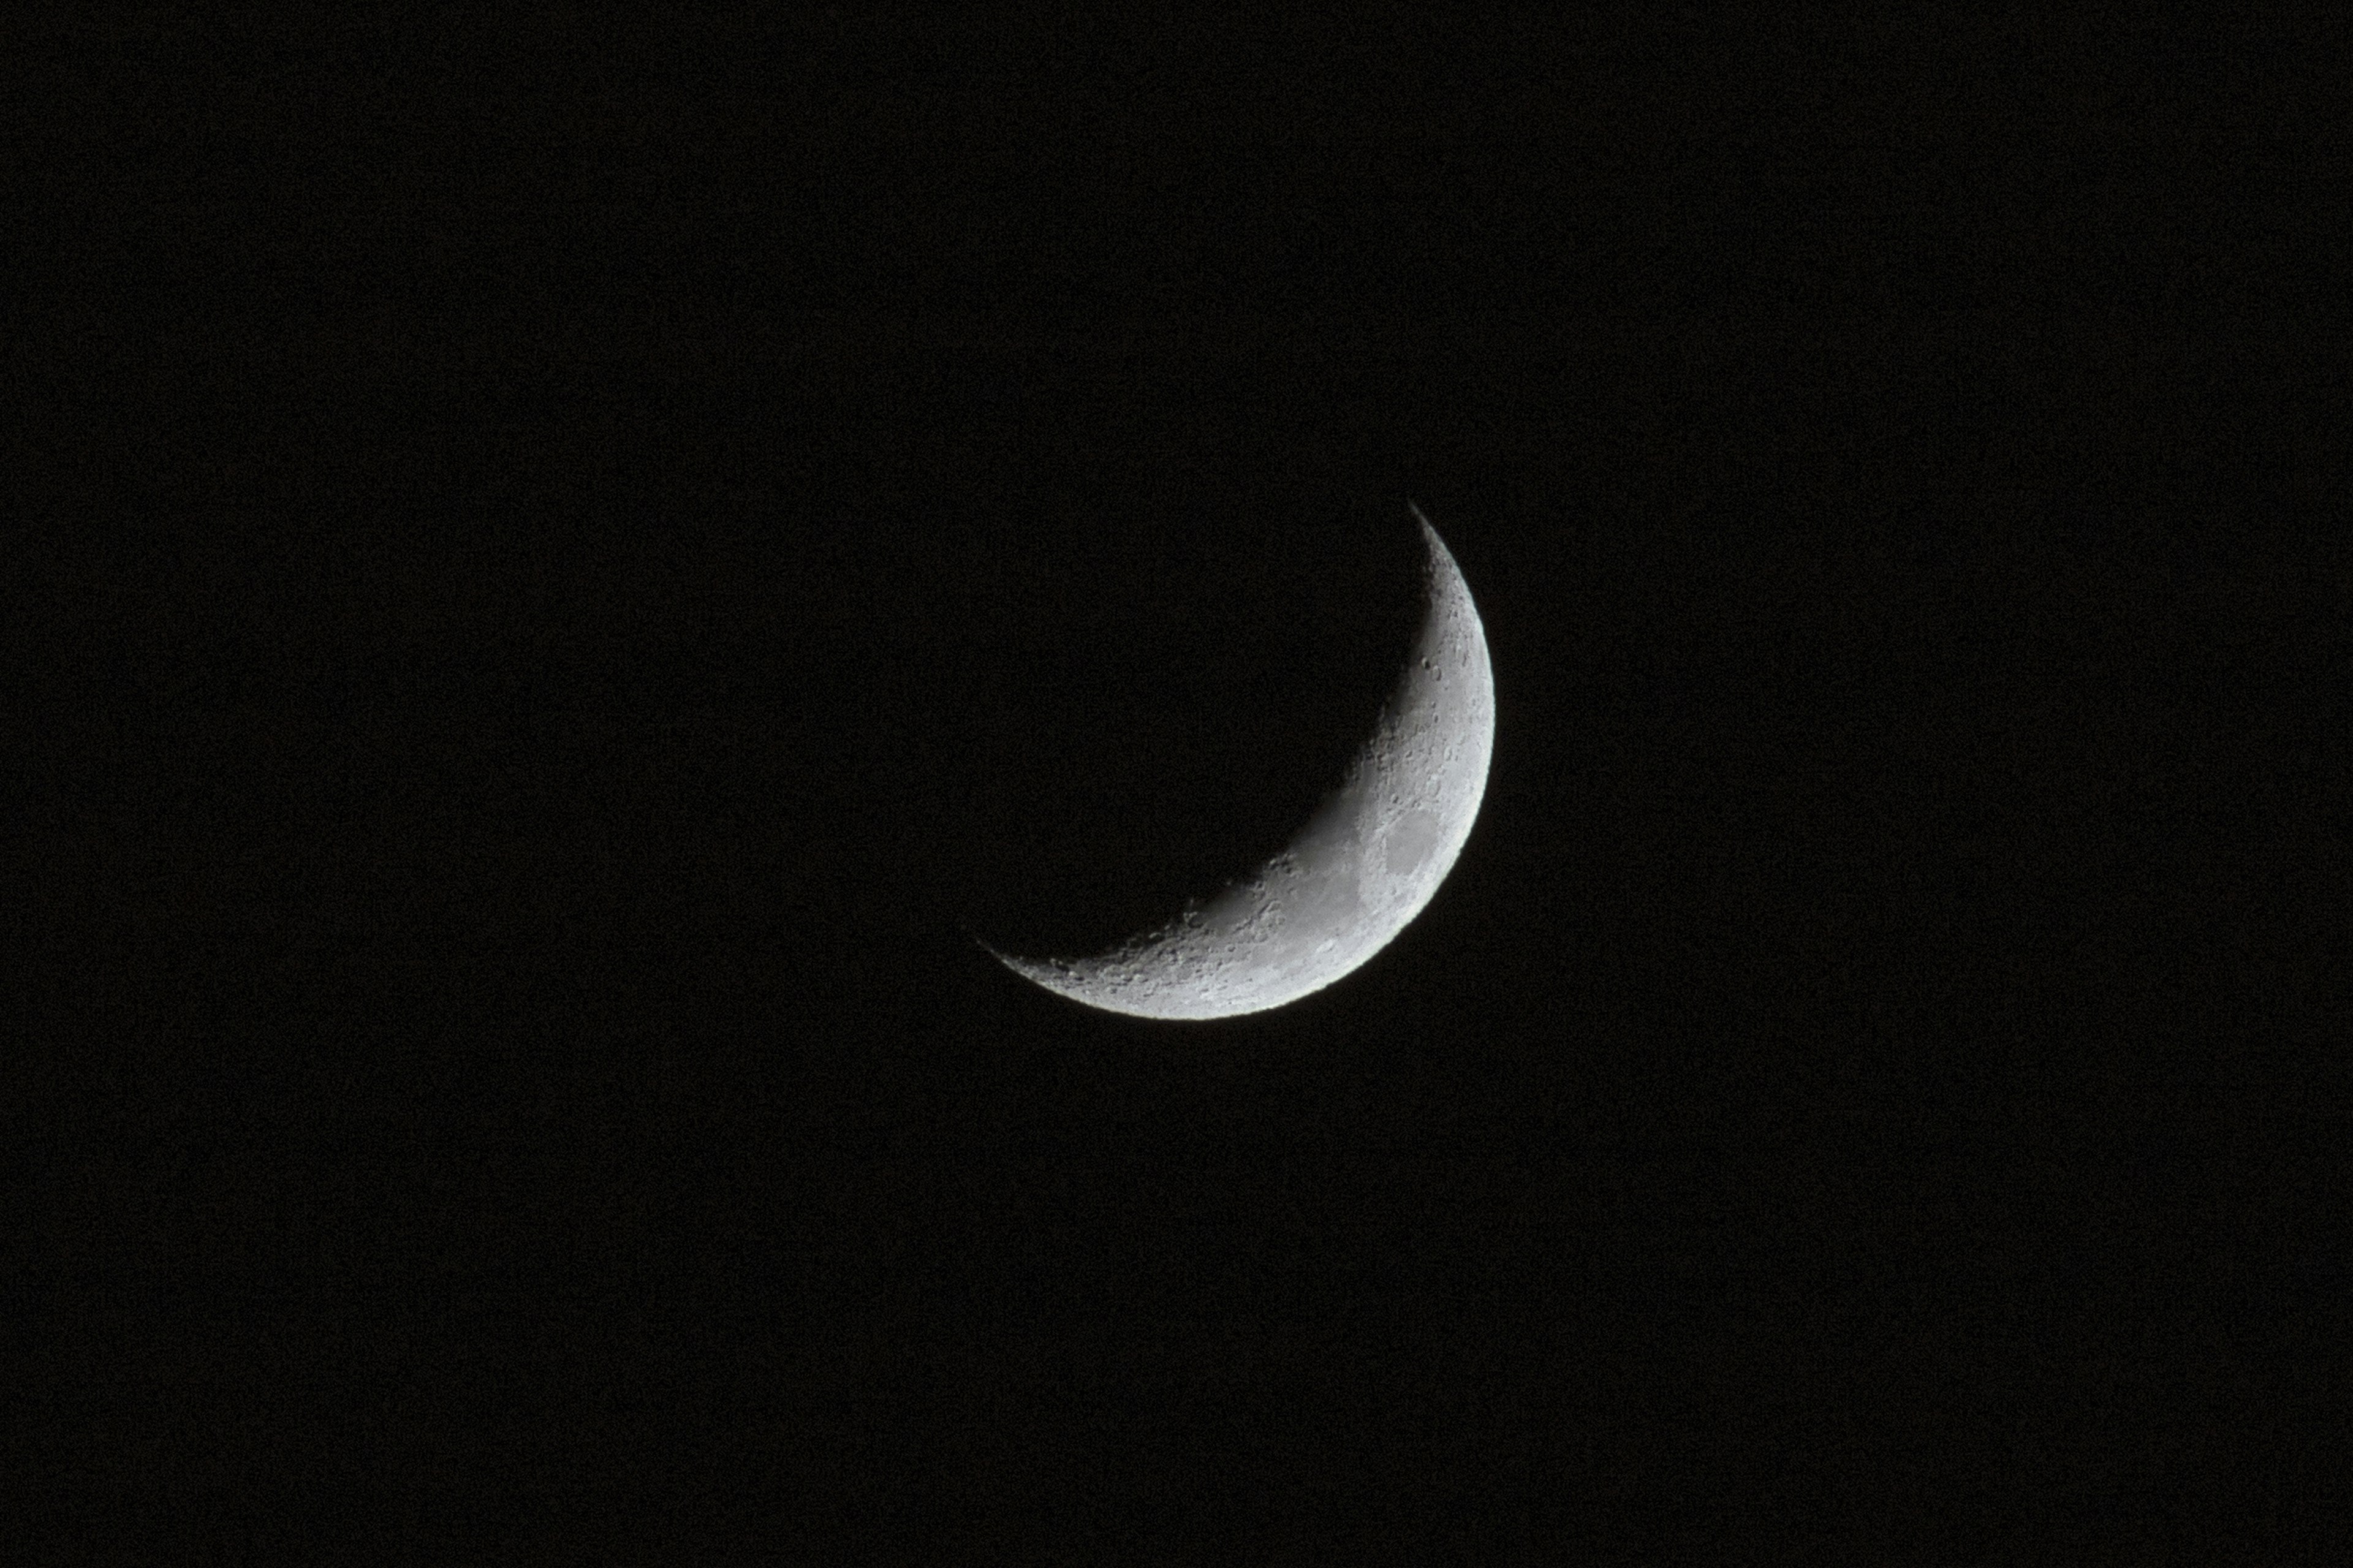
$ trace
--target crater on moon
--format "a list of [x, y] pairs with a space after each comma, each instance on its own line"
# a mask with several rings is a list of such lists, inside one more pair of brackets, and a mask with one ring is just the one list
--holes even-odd
[[1388, 833], [1385, 854], [1387, 869], [1393, 877], [1409, 877], [1418, 870], [1437, 843], [1440, 826], [1436, 817], [1424, 809], [1410, 813]]

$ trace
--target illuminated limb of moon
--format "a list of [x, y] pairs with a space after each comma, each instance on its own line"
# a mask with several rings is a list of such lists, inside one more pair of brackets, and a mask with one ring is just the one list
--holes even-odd
[[1481, 618], [1451, 555], [1417, 507], [1425, 548], [1422, 625], [1400, 678], [1343, 779], [1284, 849], [1208, 899], [1189, 903], [1176, 918], [1090, 958], [1036, 958], [995, 953], [1008, 967], [1050, 991], [1096, 1008], [1152, 1018], [1201, 1020], [1265, 1011], [1318, 991], [1350, 973], [1387, 945], [1425, 907], [1455, 863], [1481, 805], [1492, 752], [1495, 695]]

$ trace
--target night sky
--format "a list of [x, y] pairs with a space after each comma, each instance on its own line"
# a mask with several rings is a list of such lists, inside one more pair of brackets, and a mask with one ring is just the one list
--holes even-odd
[[[206, 1563], [326, 1540], [336, 1560], [1007, 1563], [2327, 1561], [2352, 1535], [2346, 942], [2348, 652], [2341, 271], [2312, 51], [2287, 31], [2125, 32], [1912, 5], [1874, 22], [1737, 21], [1651, 6], [1607, 22], [1467, 23], [1388, 7], [1337, 20], [714, 15], [632, 31], [572, 18], [479, 29], [445, 16], [28, 27], [3, 67], [17, 243], [0, 344], [12, 441], [9, 679], [18, 697], [5, 1125], [0, 1530], [12, 1561]], [[1413, 628], [1414, 501], [1445, 537], [1485, 618], [1499, 710], [1486, 805], [1455, 870], [1418, 921], [1356, 975], [1285, 1010], [1216, 1025], [1153, 1025], [1063, 1003], [1000, 969], [974, 942], [1076, 945], [1150, 924], [1283, 841], [1362, 739]]]

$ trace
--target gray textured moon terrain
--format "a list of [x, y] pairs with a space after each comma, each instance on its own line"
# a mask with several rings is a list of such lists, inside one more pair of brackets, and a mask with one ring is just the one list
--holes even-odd
[[1142, 1017], [1196, 1020], [1250, 1014], [1280, 1006], [1334, 984], [1378, 952], [1425, 907], [1459, 857], [1480, 806], [1491, 757], [1495, 711], [1492, 671], [1481, 621], [1454, 560], [1416, 508], [1426, 547], [1422, 624], [1400, 678], [1342, 781], [1282, 851], [1208, 899], [1190, 902], [1176, 918], [1092, 957], [1035, 959], [996, 953], [1009, 968], [1050, 990], [1092, 1006]]

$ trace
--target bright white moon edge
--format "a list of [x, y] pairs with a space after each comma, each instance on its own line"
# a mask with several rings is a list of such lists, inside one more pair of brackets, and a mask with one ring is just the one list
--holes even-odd
[[1208, 1020], [1257, 1013], [1283, 1005], [1342, 980], [1383, 949], [1422, 910], [1455, 864], [1482, 804], [1492, 753], [1494, 717], [1493, 674], [1482, 623], [1454, 559], [1417, 506], [1411, 509], [1425, 541], [1423, 622], [1401, 676], [1342, 781], [1284, 849], [1206, 900], [1191, 901], [1176, 918], [1090, 958], [1027, 958], [985, 947], [1015, 973], [1071, 1000], [1113, 1012], [1155, 1019]]

